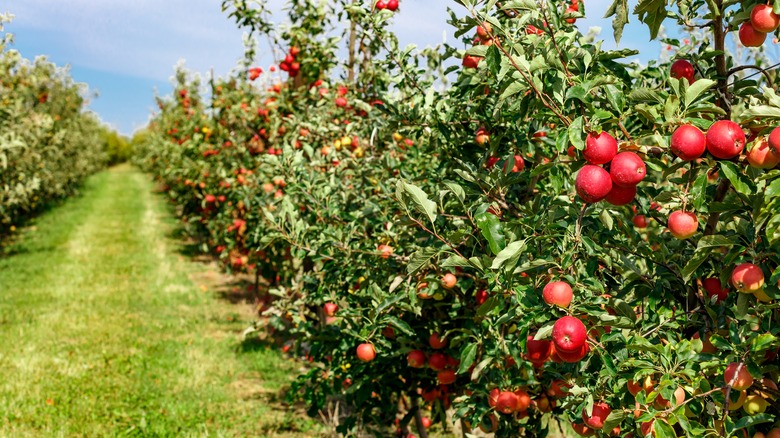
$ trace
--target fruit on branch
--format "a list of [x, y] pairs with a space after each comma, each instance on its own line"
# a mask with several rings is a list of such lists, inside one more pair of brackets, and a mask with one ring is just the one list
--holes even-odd
[[441, 280], [442, 287], [446, 289], [452, 289], [456, 286], [457, 282], [457, 278], [454, 274], [450, 273], [445, 273]]
[[646, 228], [648, 225], [648, 221], [646, 216], [642, 215], [635, 215], [632, 219], [633, 224], [638, 228]]
[[454, 383], [457, 379], [457, 376], [454, 370], [448, 369], [438, 371], [437, 375], [437, 379], [440, 384], [446, 385]]
[[780, 151], [780, 127], [775, 127], [771, 132], [768, 138], [769, 145], [776, 151]]
[[447, 365], [447, 357], [442, 353], [433, 353], [428, 359], [428, 364], [431, 369], [438, 371], [445, 369]]
[[399, 5], [399, 0], [387, 0], [386, 5], [387, 10], [391, 11], [395, 11], [398, 9]]
[[369, 343], [363, 343], [358, 346], [356, 352], [358, 359], [364, 362], [370, 362], [375, 359], [376, 353], [375, 349], [373, 345]]
[[337, 304], [330, 302], [324, 304], [323, 309], [324, 312], [326, 316], [331, 317], [335, 316], [336, 312], [338, 311], [338, 307]]
[[476, 32], [479, 38], [483, 40], [490, 38], [492, 34], [493, 30], [491, 23], [486, 21], [477, 26]]
[[615, 156], [610, 165], [610, 174], [614, 184], [622, 186], [630, 186], [635, 185], [642, 181], [646, 175], [646, 166], [643, 160], [635, 152], [621, 152]]
[[[729, 405], [728, 410], [732, 411], [740, 409], [743, 405], [746, 400], [747, 395], [747, 391], [742, 391], [736, 390], [732, 388], [729, 397]], [[726, 392], [724, 387], [723, 391], [724, 397]]]
[[465, 68], [476, 69], [482, 59], [482, 57], [465, 54], [463, 58], [462, 64]]
[[525, 359], [535, 363], [542, 363], [549, 359], [552, 352], [552, 343], [548, 340], [534, 340], [534, 336], [529, 335], [527, 338]]
[[698, 219], [694, 213], [680, 210], [671, 213], [668, 220], [668, 229], [675, 238], [682, 240], [689, 238], [697, 232], [698, 226]]
[[671, 137], [671, 149], [673, 154], [684, 161], [691, 161], [701, 156], [706, 151], [706, 139], [704, 134], [698, 127], [688, 124], [681, 126], [675, 130]]
[[730, 120], [721, 120], [714, 123], [709, 129], [706, 134], [706, 146], [708, 151], [717, 158], [722, 159], [730, 159], [739, 155], [745, 147], [746, 138], [744, 133], [739, 125]]
[[548, 283], [543, 289], [542, 294], [544, 300], [547, 304], [567, 308], [570, 304], [573, 298], [573, 292], [571, 286], [561, 280]]
[[[524, 171], [525, 163], [521, 155], [515, 155], [507, 160], [504, 165], [504, 170], [505, 172], [509, 169], [509, 171], [514, 173]], [[510, 164], [512, 164], [512, 168], [508, 169]]]
[[738, 291], [746, 293], [752, 293], [762, 289], [764, 285], [764, 274], [760, 267], [757, 266], [752, 263], [742, 263], [734, 268], [731, 275], [731, 283]]
[[731, 362], [727, 367], [724, 373], [724, 380], [727, 385], [731, 383], [732, 389], [740, 391], [748, 389], [753, 383], [753, 378], [744, 363]]
[[759, 395], [753, 394], [747, 396], [745, 401], [742, 407], [745, 412], [749, 415], [755, 415], [759, 414], [764, 413], [766, 409], [769, 405], [769, 402]]
[[409, 367], [416, 368], [421, 368], [425, 367], [427, 360], [426, 355], [423, 351], [419, 350], [414, 350], [409, 352], [407, 356], [407, 363]]
[[726, 300], [728, 294], [728, 290], [722, 287], [721, 283], [719, 278], [713, 278], [707, 278], [702, 280], [702, 286], [710, 298], [713, 297], [717, 297], [717, 301], [718, 303], [722, 302]]
[[511, 391], [503, 391], [498, 394], [495, 408], [499, 413], [506, 414], [511, 414], [517, 412], [519, 405], [520, 401], [518, 395]]
[[587, 437], [594, 436], [596, 432], [592, 429], [582, 423], [572, 423], [571, 426], [572, 430], [577, 434], [582, 437]]
[[559, 355], [562, 353], [579, 353], [586, 344], [587, 336], [587, 331], [585, 326], [581, 320], [572, 316], [567, 315], [557, 320], [553, 325], [552, 336], [555, 348]]
[[767, 34], [759, 31], [754, 28], [750, 21], [745, 21], [740, 27], [738, 32], [738, 36], [741, 43], [746, 47], [760, 47], [766, 41]]
[[764, 4], [758, 4], [753, 7], [750, 16], [750, 22], [752, 26], [756, 31], [766, 33], [774, 32], [780, 25], [780, 15], [774, 13], [772, 5]]
[[438, 333], [434, 333], [430, 335], [429, 340], [429, 345], [434, 349], [441, 349], [445, 348], [447, 344], [447, 340], [443, 338], [442, 339]]
[[762, 169], [771, 169], [777, 166], [780, 161], [780, 151], [771, 146], [767, 138], [765, 137], [760, 137], [754, 142], [753, 146], [747, 154], [747, 160], [751, 166]]
[[599, 165], [608, 163], [614, 158], [618, 151], [618, 144], [614, 137], [605, 131], [600, 132], [602, 133], [589, 133], [586, 138], [585, 147], [582, 152], [584, 157], [589, 164]]
[[384, 259], [388, 259], [393, 253], [395, 249], [391, 246], [384, 244], [380, 244], [377, 249], [380, 253], [380, 257]]
[[[490, 136], [486, 128], [484, 127], [479, 127], [475, 135], [475, 141], [478, 145], [483, 146], [489, 142], [490, 140]], [[498, 160], [496, 157], [496, 161]], [[464, 60], [465, 62], [465, 57]]]
[[695, 70], [692, 64], [688, 61], [684, 59], [678, 59], [671, 65], [670, 70], [670, 76], [674, 78], [681, 79], [686, 79], [690, 85], [695, 81], [694, 77], [695, 75]]
[[337, 97], [335, 100], [335, 104], [337, 107], [344, 108], [348, 105], [348, 102], [346, 98], [342, 97]]
[[593, 429], [602, 429], [607, 418], [611, 412], [611, 408], [604, 402], [598, 402], [593, 405], [592, 413], [589, 416], [585, 407], [582, 411], [582, 417], [585, 425]]
[[618, 206], [626, 205], [634, 200], [637, 192], [637, 188], [636, 185], [626, 186], [620, 186], [616, 184], [613, 184], [612, 188], [608, 194], [605, 198], [607, 202], [613, 205]]
[[578, 195], [587, 203], [594, 203], [603, 199], [608, 195], [612, 188], [612, 179], [609, 173], [599, 166], [589, 164], [584, 166], [578, 173], [575, 182], [575, 188]]
[[572, 352], [558, 351], [554, 351], [560, 361], [568, 363], [575, 363], [579, 361], [585, 357], [590, 351], [590, 346], [585, 342], [579, 350]]

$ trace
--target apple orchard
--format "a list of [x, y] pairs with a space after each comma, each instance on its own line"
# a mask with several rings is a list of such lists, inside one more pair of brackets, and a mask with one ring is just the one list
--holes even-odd
[[[449, 21], [459, 42], [428, 49], [402, 48], [388, 27], [405, 1], [288, 1], [279, 27], [262, 2], [226, 0], [222, 6], [248, 34], [247, 59], [232, 77], [205, 81], [179, 70], [174, 96], [163, 98], [137, 162], [157, 177], [189, 232], [229, 270], [257, 275], [264, 322], [255, 329], [271, 332], [307, 362], [290, 395], [306, 402], [311, 414], [328, 413], [342, 434], [362, 430], [382, 436], [452, 430], [453, 421], [466, 432], [480, 429], [501, 436], [543, 436], [561, 429], [567, 436], [760, 437], [780, 437], [779, 365], [780, 331], [780, 98], [775, 91], [780, 81], [775, 60], [780, 3], [644, 0], [635, 5], [616, 0], [605, 10], [590, 10], [583, 0], [453, 1]], [[587, 14], [612, 17], [616, 41], [629, 21], [643, 24], [671, 56], [641, 65], [629, 49], [606, 50], [602, 40], [579, 31], [575, 22]], [[269, 41], [279, 60], [272, 66], [255, 66], [251, 60]], [[681, 39], [662, 35], [662, 25]]]

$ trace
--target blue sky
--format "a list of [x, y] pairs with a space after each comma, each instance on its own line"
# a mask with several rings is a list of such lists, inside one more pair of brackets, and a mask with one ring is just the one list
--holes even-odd
[[[182, 59], [189, 69], [203, 73], [213, 69], [217, 75], [226, 75], [243, 55], [242, 34], [220, 9], [220, 0], [5, 0], [0, 11], [15, 14], [15, 20], [5, 28], [15, 35], [15, 47], [28, 59], [43, 54], [59, 65], [69, 65], [73, 76], [77, 81], [86, 83], [99, 94], [91, 103], [91, 108], [107, 123], [126, 135], [144, 126], [154, 108], [154, 91], [164, 95], [171, 92], [170, 80], [176, 64]], [[425, 46], [441, 42], [445, 35], [451, 43], [453, 31], [446, 23], [448, 5], [459, 12], [463, 8], [451, 0], [401, 0], [401, 8], [395, 19], [394, 27], [403, 45], [410, 43]], [[601, 18], [610, 0], [588, 0], [586, 6], [590, 18], [577, 21], [583, 32], [592, 26], [602, 26], [602, 38], [607, 41], [606, 47], [614, 47], [610, 22]], [[631, 25], [624, 34], [621, 47], [640, 47], [648, 45], [649, 35], [643, 26]], [[652, 43], [644, 59], [657, 57], [660, 50], [658, 43]], [[257, 63], [262, 66], [270, 65], [271, 55], [266, 54]], [[282, 0], [270, 0], [271, 5], [280, 5]]]

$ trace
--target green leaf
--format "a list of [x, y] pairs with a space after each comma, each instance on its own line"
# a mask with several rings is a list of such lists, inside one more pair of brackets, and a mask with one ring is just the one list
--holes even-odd
[[681, 273], [685, 282], [689, 281], [692, 276], [701, 265], [706, 261], [709, 256], [711, 252], [710, 250], [697, 250], [694, 254], [690, 259], [683, 269]]
[[762, 351], [774, 346], [772, 345], [777, 342], [777, 338], [770, 333], [764, 333], [755, 337], [751, 342], [751, 352], [757, 352]]
[[402, 332], [408, 336], [415, 336], [414, 332], [411, 328], [408, 323], [395, 316], [386, 316], [384, 319], [385, 322], [388, 323]]
[[780, 214], [776, 214], [769, 220], [765, 228], [766, 232], [770, 245], [777, 245], [780, 241]]
[[752, 194], [756, 189], [755, 184], [746, 177], [734, 163], [726, 161], [720, 161], [720, 167], [724, 174], [732, 184], [738, 193], [748, 196]]
[[685, 95], [685, 106], [688, 107], [693, 102], [702, 94], [707, 90], [714, 86], [717, 82], [713, 80], [703, 78], [697, 80], [692, 84], [688, 86]]
[[774, 420], [774, 416], [766, 413], [759, 414], [750, 416], [745, 416], [739, 419], [734, 425], [734, 431], [741, 429], [753, 426], [759, 424], [773, 422]]
[[499, 102], [503, 101], [510, 97], [523, 91], [524, 87], [523, 83], [520, 81], [512, 81], [502, 93], [499, 98]]
[[672, 427], [666, 422], [661, 420], [655, 420], [654, 423], [653, 428], [655, 432], [655, 438], [678, 438], [674, 431]]
[[526, 248], [526, 239], [518, 241], [512, 242], [499, 252], [491, 265], [491, 269], [495, 270], [503, 268], [510, 270], [514, 268], [518, 261], [522, 251]]
[[478, 345], [475, 343], [473, 343], [468, 345], [462, 350], [460, 358], [460, 364], [459, 368], [457, 372], [459, 374], [465, 373], [473, 364], [476, 357], [477, 349]]
[[493, 359], [490, 355], [488, 357], [482, 360], [474, 369], [471, 376], [471, 380], [474, 381], [478, 380], [485, 368], [490, 365]]
[[772, 198], [780, 196], [780, 179], [776, 179], [766, 187], [764, 194], [764, 200], [765, 204], [769, 204]]
[[618, 45], [622, 37], [623, 29], [629, 20], [628, 13], [628, 4], [627, 0], [614, 0], [611, 6], [610, 6], [605, 14], [604, 18], [609, 18], [610, 16], [614, 16], [612, 24], [615, 41]]
[[470, 262], [463, 257], [457, 254], [452, 254], [439, 265], [442, 267], [454, 267], [469, 268], [473, 267]]
[[620, 425], [620, 424], [626, 416], [625, 411], [620, 410], [616, 410], [611, 412], [605, 421], [602, 429], [606, 431], [611, 431], [616, 426]]
[[407, 267], [407, 271], [409, 275], [414, 275], [427, 266], [432, 258], [438, 254], [439, 250], [435, 248], [427, 247], [419, 250], [412, 254], [410, 261]]
[[707, 172], [702, 172], [696, 179], [691, 189], [690, 194], [692, 201], [695, 210], [700, 211], [705, 204], [706, 200], [706, 192], [708, 181]]
[[585, 138], [586, 136], [584, 126], [584, 121], [581, 116], [576, 118], [568, 128], [568, 133], [569, 139], [574, 146], [579, 150], [583, 150], [585, 147]]
[[697, 250], [701, 250], [706, 248], [721, 247], [729, 247], [738, 243], [726, 236], [720, 235], [708, 235], [710, 236], [705, 236], [700, 239], [697, 246]]
[[554, 325], [554, 322], [550, 322], [539, 328], [534, 337], [534, 340], [540, 340], [549, 338], [551, 336]]
[[495, 45], [490, 45], [485, 55], [485, 60], [489, 69], [494, 73], [492, 74], [498, 74], [501, 66], [501, 54], [499, 50]]
[[405, 192], [409, 195], [416, 206], [420, 211], [427, 215], [431, 223], [435, 222], [437, 214], [437, 207], [436, 203], [430, 200], [425, 192], [415, 185], [407, 183], [403, 181], [399, 181], [398, 184], [402, 186]]
[[479, 214], [475, 217], [477, 225], [488, 242], [490, 248], [494, 255], [498, 255], [502, 249], [506, 246], [506, 242], [503, 232], [501, 223], [495, 215], [486, 212]]

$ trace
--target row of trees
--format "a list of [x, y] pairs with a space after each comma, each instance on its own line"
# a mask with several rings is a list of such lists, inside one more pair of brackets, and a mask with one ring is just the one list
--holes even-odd
[[628, 60], [635, 50], [606, 50], [593, 35], [582, 35], [575, 25], [586, 9], [581, 1], [564, 4], [546, 0], [456, 1], [449, 19], [463, 47], [401, 48], [387, 27], [397, 12], [388, 3], [287, 1], [288, 25], [275, 27], [263, 2], [224, 1], [230, 16], [254, 35], [268, 38], [280, 64], [264, 69], [245, 62], [234, 76], [205, 83], [178, 71], [175, 95], [163, 98], [138, 161], [157, 177], [180, 212], [187, 229], [232, 270], [247, 270], [265, 279], [264, 312], [271, 317], [270, 329], [294, 340], [295, 349], [312, 362], [293, 387], [293, 394], [308, 401], [313, 415], [341, 402], [339, 432], [362, 426], [381, 435], [391, 429], [405, 435], [413, 423], [422, 436], [430, 422], [447, 426], [448, 411], [467, 429], [481, 428], [503, 436], [543, 436], [558, 427], [586, 436], [737, 436], [778, 434], [778, 382], [780, 246], [780, 148], [778, 74], [759, 51], [734, 50], [736, 29], [744, 22], [764, 30], [763, 15], [751, 19], [754, 2], [643, 2], [629, 14], [627, 2], [616, 0], [608, 10], [618, 40], [630, 15], [648, 26], [657, 40], [661, 24], [676, 25], [691, 40], [663, 39], [674, 59], [640, 64]]
[[22, 58], [18, 51], [10, 50], [11, 35], [2, 33], [2, 25], [10, 17], [0, 16], [0, 70], [0, 236], [12, 231], [21, 223], [50, 202], [73, 194], [87, 176], [106, 166], [108, 162], [127, 160], [129, 148], [127, 142], [102, 124], [94, 114], [86, 112], [86, 88], [74, 82], [67, 71], [42, 58], [31, 61]]

